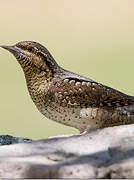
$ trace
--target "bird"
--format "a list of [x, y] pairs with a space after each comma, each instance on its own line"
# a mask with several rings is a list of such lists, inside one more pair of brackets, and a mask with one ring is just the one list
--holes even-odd
[[123, 125], [130, 124], [134, 123], [134, 97], [123, 93], [113, 88], [107, 86], [88, 78], [72, 72], [65, 69], [59, 66], [52, 55], [50, 53], [44, 46], [39, 43], [32, 41], [23, 41], [11, 46], [0, 46], [13, 54], [22, 68], [24, 73], [28, 90], [31, 97], [38, 110], [47, 118], [68, 126], [78, 129], [82, 133], [87, 133], [101, 128]]

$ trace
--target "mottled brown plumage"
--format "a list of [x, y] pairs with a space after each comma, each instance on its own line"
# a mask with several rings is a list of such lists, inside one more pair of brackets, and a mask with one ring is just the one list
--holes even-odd
[[24, 72], [29, 92], [33, 101], [37, 107], [39, 111], [43, 114], [48, 118], [56, 121], [66, 125], [74, 127], [80, 130], [80, 132], [87, 132], [95, 129], [118, 125], [125, 124], [129, 124], [134, 123], [134, 97], [127, 95], [116, 90], [101, 84], [85, 77], [73, 73], [63, 69], [56, 62], [52, 56], [45, 47], [38, 43], [30, 41], [27, 41], [18, 43], [14, 46], [0, 46], [10, 51], [16, 58], [20, 64]]

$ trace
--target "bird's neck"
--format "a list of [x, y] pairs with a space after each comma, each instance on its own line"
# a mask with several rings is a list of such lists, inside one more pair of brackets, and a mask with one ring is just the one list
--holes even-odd
[[35, 64], [30, 61], [24, 61], [18, 60], [18, 61], [22, 68], [24, 72], [26, 79], [27, 83], [28, 82], [32, 80], [36, 81], [36, 80], [40, 79], [38, 78], [43, 76], [44, 79], [50, 79], [56, 71], [55, 68], [52, 68], [46, 65], [41, 66], [43, 65], [41, 65]]
[[22, 63], [19, 62], [19, 63], [21, 66], [23, 70], [26, 80], [28, 88], [28, 89], [32, 90], [30, 89], [37, 89], [40, 85], [45, 83], [49, 81], [53, 78], [54, 74], [54, 73], [50, 68], [46, 67], [46, 71], [41, 69], [41, 68], [36, 67], [34, 64], [30, 64]]
[[24, 69], [23, 69], [25, 76], [28, 89], [30, 95], [35, 104], [36, 104], [37, 99], [42, 96], [46, 91], [47, 93], [48, 86], [49, 88], [49, 83], [50, 83], [53, 76], [51, 71], [48, 72], [42, 71], [37, 68], [26, 67], [28, 68]]
[[56, 73], [60, 71], [60, 67], [52, 64], [44, 64], [44, 66], [38, 66], [33, 64], [29, 62], [18, 61], [22, 68], [24, 72], [27, 84], [28, 89], [31, 96], [34, 102], [37, 96], [41, 96], [47, 89], [52, 79], [55, 75]]

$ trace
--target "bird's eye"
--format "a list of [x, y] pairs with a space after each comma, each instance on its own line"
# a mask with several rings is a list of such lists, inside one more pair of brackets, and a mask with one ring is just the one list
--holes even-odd
[[31, 48], [30, 46], [28, 49], [29, 52], [32, 52], [33, 50], [32, 46]]

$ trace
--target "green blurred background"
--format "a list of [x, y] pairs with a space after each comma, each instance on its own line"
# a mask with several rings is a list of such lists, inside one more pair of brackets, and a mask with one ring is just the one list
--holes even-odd
[[[15, 0], [0, 0], [0, 45], [11, 45], [24, 40], [33, 40], [39, 42], [48, 48], [59, 64], [63, 67], [72, 71], [88, 77], [131, 95], [134, 95], [134, 79], [133, 81], [134, 72], [134, 0], [113, 0], [111, 1], [105, 0], [25, 0], [21, 1]], [[65, 126], [59, 124], [47, 119], [41, 114], [37, 110], [32, 102], [28, 93], [23, 73], [19, 65], [16, 60], [11, 54], [0, 48], [0, 134], [10, 134], [10, 135], [26, 137], [35, 139], [44, 138], [57, 135], [66, 134], [78, 133], [78, 131], [72, 128]]]

